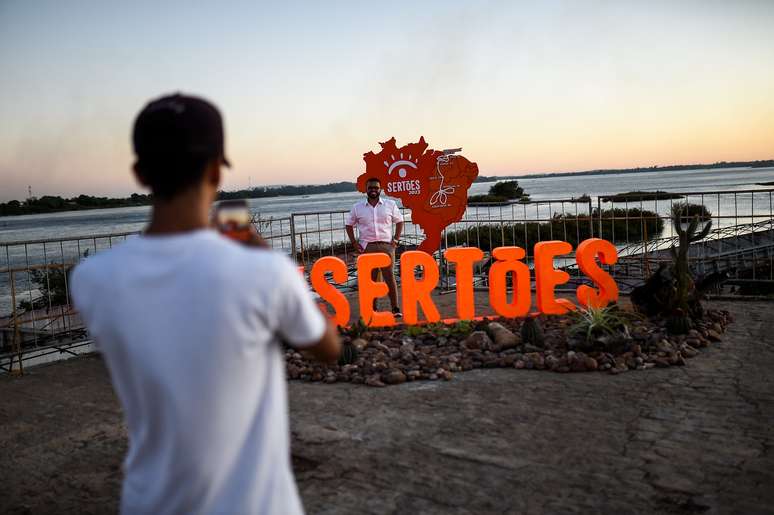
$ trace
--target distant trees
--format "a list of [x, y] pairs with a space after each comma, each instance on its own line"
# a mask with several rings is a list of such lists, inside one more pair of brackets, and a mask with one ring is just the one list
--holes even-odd
[[129, 207], [149, 204], [151, 200], [150, 195], [135, 194], [127, 198], [118, 198], [96, 197], [82, 194], [68, 199], [58, 196], [43, 196], [39, 198], [31, 198], [23, 202], [12, 200], [6, 203], [0, 203], [0, 216], [7, 216], [29, 214], [48, 213], [65, 211], [119, 207]]
[[275, 197], [280, 196], [297, 196], [324, 193], [330, 193], [353, 192], [357, 191], [355, 183], [343, 181], [344, 182], [331, 183], [320, 185], [291, 185], [268, 188], [266, 187], [259, 187], [228, 192], [220, 191], [218, 194], [218, 200], [261, 198]]
[[[152, 195], [134, 193], [126, 198], [118, 198], [96, 197], [83, 194], [68, 199], [57, 196], [44, 196], [40, 198], [32, 198], [23, 202], [12, 200], [6, 203], [0, 203], [0, 216], [5, 216], [79, 210], [121, 207], [129, 207], [152, 204]], [[281, 196], [298, 196], [325, 193], [356, 192], [356, 185], [352, 182], [340, 182], [321, 185], [293, 185], [274, 187], [259, 187], [228, 192], [220, 191], [217, 200], [238, 199], [265, 198]]]

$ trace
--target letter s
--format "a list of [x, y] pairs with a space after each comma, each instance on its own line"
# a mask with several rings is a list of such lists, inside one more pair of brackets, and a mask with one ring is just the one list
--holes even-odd
[[598, 290], [586, 285], [579, 286], [576, 290], [578, 302], [583, 306], [589, 306], [595, 308], [601, 308], [606, 306], [610, 303], [618, 300], [619, 291], [615, 280], [594, 261], [597, 256], [602, 264], [611, 265], [617, 262], [617, 250], [613, 244], [608, 241], [597, 238], [592, 238], [584, 241], [579, 245], [576, 251], [576, 260], [581, 271], [598, 286]]
[[329, 302], [334, 309], [334, 314], [330, 315], [325, 308], [324, 303], [319, 303], [320, 308], [338, 325], [342, 327], [346, 326], [350, 317], [350, 307], [346, 297], [326, 280], [325, 276], [326, 272], [332, 272], [333, 278], [337, 283], [344, 283], [348, 280], [347, 267], [344, 261], [339, 258], [332, 256], [325, 256], [316, 261], [313, 266], [310, 275], [311, 282], [314, 289], [323, 300]]

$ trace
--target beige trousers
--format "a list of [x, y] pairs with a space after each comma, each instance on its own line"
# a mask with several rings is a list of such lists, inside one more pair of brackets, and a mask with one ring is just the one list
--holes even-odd
[[[377, 281], [380, 270], [387, 285], [388, 285], [390, 302], [393, 309], [398, 307], [397, 292], [397, 286], [393, 271], [395, 259], [395, 249], [390, 243], [376, 242], [372, 242], [367, 244], [365, 249], [365, 253], [384, 253], [389, 255], [391, 259], [391, 266], [373, 270], [372, 275], [372, 280]], [[373, 310], [376, 310], [376, 300], [374, 300]]]

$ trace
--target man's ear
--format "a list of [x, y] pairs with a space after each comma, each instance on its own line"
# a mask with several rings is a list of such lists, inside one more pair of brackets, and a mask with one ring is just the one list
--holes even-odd
[[144, 187], [150, 187], [146, 179], [140, 170], [138, 162], [135, 162], [132, 167], [133, 174], [140, 185]]
[[221, 170], [220, 159], [214, 159], [208, 162], [206, 171], [205, 176], [208, 183], [212, 186], [217, 189], [220, 183], [221, 179]]

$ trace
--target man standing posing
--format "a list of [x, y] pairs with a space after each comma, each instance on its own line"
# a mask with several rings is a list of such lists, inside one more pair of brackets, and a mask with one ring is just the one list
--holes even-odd
[[[379, 179], [373, 178], [366, 182], [367, 197], [354, 205], [348, 215], [346, 222], [346, 231], [351, 243], [358, 253], [387, 253], [391, 259], [391, 266], [381, 269], [384, 279], [388, 286], [392, 312], [396, 318], [402, 317], [397, 298], [397, 287], [393, 271], [395, 256], [395, 249], [399, 241], [403, 226], [403, 218], [395, 202], [389, 199], [380, 198], [381, 187]], [[359, 240], [355, 239], [354, 230], [357, 226]], [[378, 270], [374, 270], [372, 279], [376, 280]], [[395, 223], [395, 232], [393, 236], [392, 227]], [[374, 309], [376, 309], [376, 300], [374, 300]]]
[[293, 262], [269, 249], [234, 242], [208, 228], [208, 214], [220, 184], [221, 165], [230, 166], [225, 156], [221, 115], [213, 105], [193, 96], [173, 95], [149, 103], [135, 120], [133, 140], [137, 160], [133, 170], [140, 183], [151, 189], [153, 201], [152, 219], [145, 233], [83, 261], [72, 273], [72, 297], [106, 363], [116, 393], [122, 404], [129, 437], [121, 499], [122, 514], [217, 514], [266, 513], [298, 514], [303, 512], [291, 468], [284, 355], [279, 338], [325, 361], [335, 361], [341, 345], [334, 327], [322, 317]]

